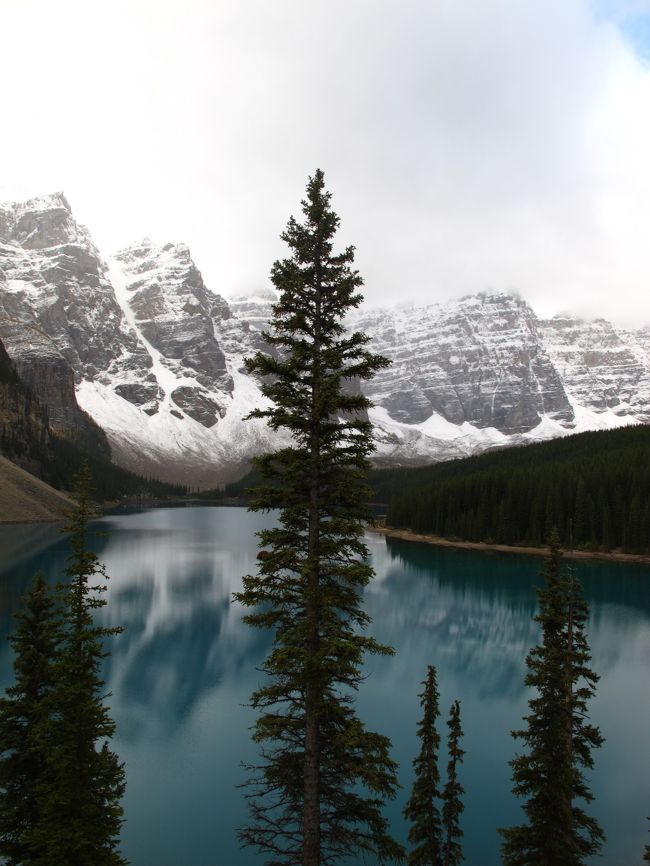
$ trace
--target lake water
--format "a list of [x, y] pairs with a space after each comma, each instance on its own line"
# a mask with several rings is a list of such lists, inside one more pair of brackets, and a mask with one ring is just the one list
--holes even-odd
[[[250, 849], [239, 850], [234, 829], [246, 822], [246, 809], [236, 785], [245, 779], [239, 763], [256, 757], [247, 732], [254, 718], [245, 703], [262, 676], [255, 671], [271, 645], [269, 635], [241, 624], [241, 609], [230, 600], [243, 575], [255, 569], [256, 532], [272, 519], [234, 508], [198, 507], [161, 509], [104, 517], [93, 525], [107, 533], [94, 544], [111, 578], [107, 621], [127, 628], [113, 643], [105, 674], [112, 694], [109, 703], [119, 731], [112, 744], [128, 768], [122, 851], [134, 866], [253, 866], [264, 861]], [[428, 664], [437, 665], [441, 697], [441, 734], [453, 699], [460, 698], [466, 757], [459, 774], [466, 791], [464, 821], [466, 862], [472, 866], [496, 866], [499, 862], [498, 828], [520, 821], [520, 808], [511, 795], [508, 762], [517, 747], [509, 734], [526, 710], [525, 655], [538, 638], [533, 587], [538, 580], [539, 559], [448, 550], [367, 536], [377, 576], [366, 592], [365, 606], [373, 618], [372, 635], [396, 649], [394, 658], [369, 660], [356, 707], [369, 728], [390, 736], [403, 787], [398, 800], [386, 807], [394, 834], [404, 841], [407, 829], [400, 814], [411, 785], [411, 761], [418, 748], [415, 728], [421, 714], [417, 695]], [[609, 837], [600, 862], [607, 866], [640, 866], [650, 810], [650, 570], [641, 567], [594, 563], [577, 566], [591, 610], [589, 635], [595, 669], [602, 676], [590, 715], [607, 740], [596, 754], [592, 785], [596, 798], [592, 808]], [[67, 547], [55, 526], [0, 527], [0, 686], [11, 682], [11, 654], [4, 637], [31, 575], [40, 567], [55, 580], [64, 565]]]

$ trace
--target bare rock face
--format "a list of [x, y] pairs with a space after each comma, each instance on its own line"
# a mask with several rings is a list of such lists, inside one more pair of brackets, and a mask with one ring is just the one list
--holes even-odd
[[550, 356], [564, 383], [565, 388], [575, 402], [598, 412], [609, 410], [620, 416], [633, 415], [638, 421], [650, 421], [650, 368], [647, 343], [642, 332], [618, 331], [604, 319], [585, 321], [565, 315], [554, 317], [541, 323], [541, 332]]
[[46, 249], [54, 245], [62, 245], [78, 242], [80, 229], [72, 217], [70, 205], [62, 192], [45, 197], [33, 199], [21, 203], [0, 205], [0, 238], [8, 242], [13, 242], [25, 249], [34, 250]]
[[277, 301], [277, 294], [272, 289], [258, 290], [255, 294], [231, 297], [227, 300], [228, 316], [221, 314], [217, 317], [212, 313], [215, 332], [228, 358], [239, 358], [239, 370], [244, 371], [241, 363], [244, 357], [251, 356], [258, 351], [271, 352], [275, 351], [263, 340], [262, 332], [267, 330], [272, 311], [272, 305]]
[[34, 326], [14, 320], [0, 318], [0, 336], [13, 362], [21, 381], [28, 386], [41, 403], [47, 406], [50, 424], [53, 429], [66, 433], [74, 432], [81, 424], [79, 407], [76, 398], [73, 371], [47, 334]]
[[147, 353], [139, 344], [133, 331], [127, 327], [102, 260], [86, 229], [74, 221], [68, 203], [62, 193], [17, 204], [0, 206], [0, 315], [36, 326], [48, 335], [73, 370], [77, 384], [83, 379], [93, 380], [104, 373], [114, 377], [123, 369], [131, 370], [135, 378], [142, 378], [151, 364]]
[[[289, 442], [262, 421], [243, 421], [253, 408], [267, 405], [258, 380], [246, 374], [244, 359], [262, 348], [276, 293], [268, 288], [227, 300], [207, 287], [185, 244], [139, 242], [104, 261], [85, 228], [76, 223], [66, 198], [60, 193], [24, 202], [0, 205], [0, 335], [17, 370], [48, 409], [52, 424], [63, 432], [84, 429], [84, 410], [106, 431], [116, 461], [130, 469], [207, 488], [243, 473], [251, 456]], [[369, 382], [346, 382], [350, 394], [361, 389], [376, 405], [367, 414], [374, 427], [376, 462], [385, 465], [428, 462], [472, 454], [487, 448], [624, 423], [650, 420], [650, 330], [623, 331], [604, 321], [585, 322], [566, 316], [542, 322], [522, 299], [504, 292], [485, 292], [445, 304], [406, 305], [382, 310], [364, 308], [351, 315], [348, 327], [370, 335], [369, 350], [389, 356], [393, 364]]]
[[179, 368], [186, 371], [205, 387], [218, 389], [226, 393], [232, 393], [233, 381], [227, 370], [225, 356], [215, 337], [213, 317], [230, 319], [230, 312], [224, 299], [208, 290], [185, 245], [167, 244], [160, 248], [146, 240], [139, 244], [119, 252], [115, 257], [124, 277], [129, 304], [137, 326], [145, 340], [165, 358], [178, 362]]
[[270, 288], [259, 290], [253, 293], [237, 295], [229, 299], [229, 306], [234, 316], [247, 323], [247, 328], [260, 332], [267, 329], [272, 313], [272, 308], [278, 298], [278, 293]]
[[4, 455], [31, 472], [39, 472], [50, 438], [47, 411], [20, 379], [13, 364], [0, 338], [0, 455]]
[[27, 387], [42, 406], [46, 407], [50, 431], [61, 434], [96, 452], [100, 452], [109, 458], [110, 448], [104, 433], [92, 419], [79, 406], [76, 396], [73, 370], [52, 341], [44, 332], [34, 326], [0, 317], [0, 337], [22, 383]]
[[508, 435], [530, 431], [546, 416], [568, 424], [573, 420], [573, 412], [560, 379], [542, 343], [536, 316], [526, 303], [508, 293], [482, 293], [446, 305], [416, 306], [360, 313], [351, 324], [372, 336], [372, 349], [391, 358], [394, 364], [363, 387], [375, 404], [384, 408], [392, 419], [405, 424], [420, 424], [436, 413], [453, 425], [468, 423], [478, 428], [492, 427]]
[[207, 392], [200, 388], [185, 386], [181, 386], [172, 392], [171, 397], [174, 403], [180, 408], [184, 410], [187, 415], [200, 423], [207, 428], [214, 426], [220, 418], [225, 414], [225, 410], [216, 402], [210, 398]]

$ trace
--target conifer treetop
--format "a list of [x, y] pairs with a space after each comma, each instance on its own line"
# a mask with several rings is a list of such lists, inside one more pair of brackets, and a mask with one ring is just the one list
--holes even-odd
[[514, 794], [525, 799], [523, 807], [529, 823], [499, 830], [504, 839], [502, 847], [504, 866], [526, 866], [530, 863], [551, 864], [555, 866], [582, 866], [586, 858], [599, 852], [606, 837], [596, 819], [586, 814], [581, 804], [594, 800], [583, 771], [593, 766], [592, 750], [602, 745], [603, 739], [597, 727], [588, 722], [587, 701], [593, 697], [598, 676], [589, 666], [590, 654], [586, 633], [588, 610], [572, 568], [562, 572], [557, 532], [552, 532], [549, 541], [550, 550], [544, 565], [545, 585], [537, 590], [540, 610], [535, 619], [541, 626], [541, 642], [528, 653], [526, 685], [536, 690], [529, 701], [530, 712], [524, 718], [525, 728], [513, 732], [514, 737], [524, 742], [527, 750], [511, 761]]
[[460, 702], [456, 699], [452, 704], [447, 724], [449, 729], [448, 738], [448, 751], [447, 780], [443, 789], [442, 798], [443, 802], [442, 819], [444, 837], [442, 851], [443, 866], [458, 866], [464, 859], [461, 842], [464, 833], [460, 826], [460, 817], [465, 808], [461, 798], [465, 792], [463, 787], [458, 780], [458, 765], [462, 763], [465, 752], [460, 746], [460, 740], [463, 734], [460, 717]]
[[404, 815], [411, 825], [407, 836], [412, 847], [408, 854], [408, 866], [442, 866], [442, 829], [440, 809], [438, 803], [440, 798], [438, 757], [440, 746], [440, 737], [436, 727], [439, 711], [439, 698], [436, 669], [433, 665], [428, 665], [426, 678], [422, 684], [424, 688], [419, 696], [423, 714], [416, 730], [420, 741], [420, 751], [413, 761], [414, 777], [411, 793], [404, 810]]

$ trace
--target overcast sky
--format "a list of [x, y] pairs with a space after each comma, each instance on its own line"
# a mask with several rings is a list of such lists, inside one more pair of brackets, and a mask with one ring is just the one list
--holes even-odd
[[85, 223], [105, 254], [143, 237], [186, 242], [210, 289], [228, 295], [266, 286], [272, 261], [285, 252], [278, 237], [291, 213], [298, 214], [307, 176], [320, 166], [342, 222], [341, 243], [355, 243], [368, 303], [441, 300], [489, 288], [516, 290], [543, 314], [571, 311], [588, 316], [603, 315], [624, 324], [650, 324], [650, 2], [639, 0], [155, 0], [0, 0], [0, 41], [3, 75], [0, 133], [0, 199], [22, 191], [65, 190], [77, 219]]

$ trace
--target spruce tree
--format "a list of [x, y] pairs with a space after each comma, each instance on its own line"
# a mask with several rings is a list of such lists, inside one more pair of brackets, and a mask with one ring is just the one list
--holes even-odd
[[417, 732], [421, 745], [419, 753], [413, 762], [415, 776], [410, 797], [404, 810], [404, 816], [411, 823], [408, 838], [412, 846], [407, 859], [409, 866], [440, 866], [443, 862], [442, 843], [443, 839], [441, 817], [438, 802], [440, 795], [439, 785], [440, 779], [438, 760], [440, 744], [440, 737], [436, 729], [436, 725], [439, 713], [439, 696], [437, 686], [435, 666], [428, 666], [423, 692], [419, 695], [423, 713], [422, 718], [417, 727]]
[[280, 526], [259, 532], [258, 574], [246, 576], [237, 600], [252, 610], [244, 618], [250, 625], [274, 629], [274, 645], [262, 668], [268, 679], [251, 697], [252, 706], [260, 711], [252, 738], [261, 745], [261, 762], [251, 769], [247, 789], [251, 823], [238, 832], [242, 844], [255, 846], [269, 857], [266, 863], [320, 866], [349, 856], [370, 854], [380, 862], [401, 858], [402, 849], [390, 836], [381, 809], [384, 800], [395, 796], [396, 766], [389, 756], [389, 739], [366, 729], [354, 711], [353, 696], [362, 679], [360, 667], [364, 654], [393, 652], [363, 633], [370, 620], [361, 607], [362, 590], [372, 575], [363, 538], [369, 492], [365, 478], [372, 449], [371, 427], [364, 413], [370, 403], [349, 384], [369, 378], [388, 361], [367, 351], [368, 338], [359, 332], [345, 334], [344, 316], [361, 302], [362, 278], [353, 268], [353, 247], [334, 253], [332, 242], [340, 221], [325, 190], [322, 170], [308, 180], [306, 199], [302, 203], [304, 222], [291, 218], [282, 237], [291, 249], [291, 256], [273, 265], [271, 279], [280, 294], [265, 338], [271, 350], [247, 360], [247, 369], [261, 377], [263, 393], [273, 402], [271, 408], [253, 411], [250, 417], [265, 418], [272, 429], [288, 432], [292, 443], [255, 461], [265, 486], [257, 490], [252, 510], [280, 509]]
[[557, 533], [553, 532], [550, 539], [550, 551], [544, 567], [545, 587], [537, 590], [540, 611], [535, 620], [541, 625], [541, 644], [532, 649], [526, 660], [528, 671], [525, 682], [537, 692], [529, 701], [530, 714], [524, 717], [526, 729], [512, 732], [514, 737], [523, 740], [528, 751], [512, 759], [513, 793], [527, 800], [523, 807], [528, 819], [527, 824], [500, 830], [504, 838], [502, 849], [504, 866], [581, 866], [586, 858], [599, 852], [605, 836], [595, 818], [588, 816], [578, 802], [594, 800], [583, 772], [593, 766], [591, 751], [603, 743], [599, 730], [587, 721], [587, 702], [594, 695], [598, 676], [589, 668], [590, 654], [585, 632], [588, 610], [573, 570], [561, 575], [561, 557]]
[[43, 749], [47, 749], [49, 772], [43, 791], [43, 813], [33, 836], [40, 855], [33, 862], [41, 866], [119, 866], [126, 864], [117, 849], [122, 818], [120, 800], [125, 788], [124, 768], [107, 744], [116, 729], [104, 701], [106, 697], [100, 667], [107, 654], [103, 645], [105, 639], [120, 632], [120, 628], [107, 628], [94, 623], [93, 614], [107, 603], [101, 596], [107, 587], [95, 581], [107, 579], [104, 568], [87, 545], [88, 523], [91, 515], [89, 501], [90, 474], [86, 464], [76, 479], [77, 506], [66, 524], [71, 550], [66, 571], [68, 582], [59, 585], [63, 622], [63, 640], [54, 665], [55, 684], [47, 699], [50, 704], [50, 719], [41, 732]]
[[43, 735], [49, 729], [50, 717], [49, 697], [55, 684], [54, 662], [61, 639], [61, 625], [52, 595], [43, 575], [38, 573], [24, 602], [24, 609], [16, 615], [17, 624], [15, 632], [9, 639], [13, 649], [15, 681], [0, 701], [0, 856], [8, 866], [32, 863], [39, 859], [39, 846], [34, 837], [35, 830], [40, 827], [44, 808], [44, 791], [52, 780], [48, 760], [48, 744]]
[[[645, 846], [644, 860], [650, 863], [650, 844], [649, 844]], [[650, 820], [650, 817], [647, 819]]]
[[448, 738], [448, 751], [447, 780], [442, 793], [443, 806], [442, 811], [442, 827], [443, 831], [442, 860], [443, 866], [457, 866], [464, 860], [461, 841], [463, 834], [460, 824], [460, 816], [464, 809], [461, 797], [464, 793], [464, 789], [458, 780], [458, 764], [462, 762], [465, 751], [458, 745], [463, 734], [460, 718], [460, 704], [457, 699], [452, 705], [447, 725], [449, 729]]

